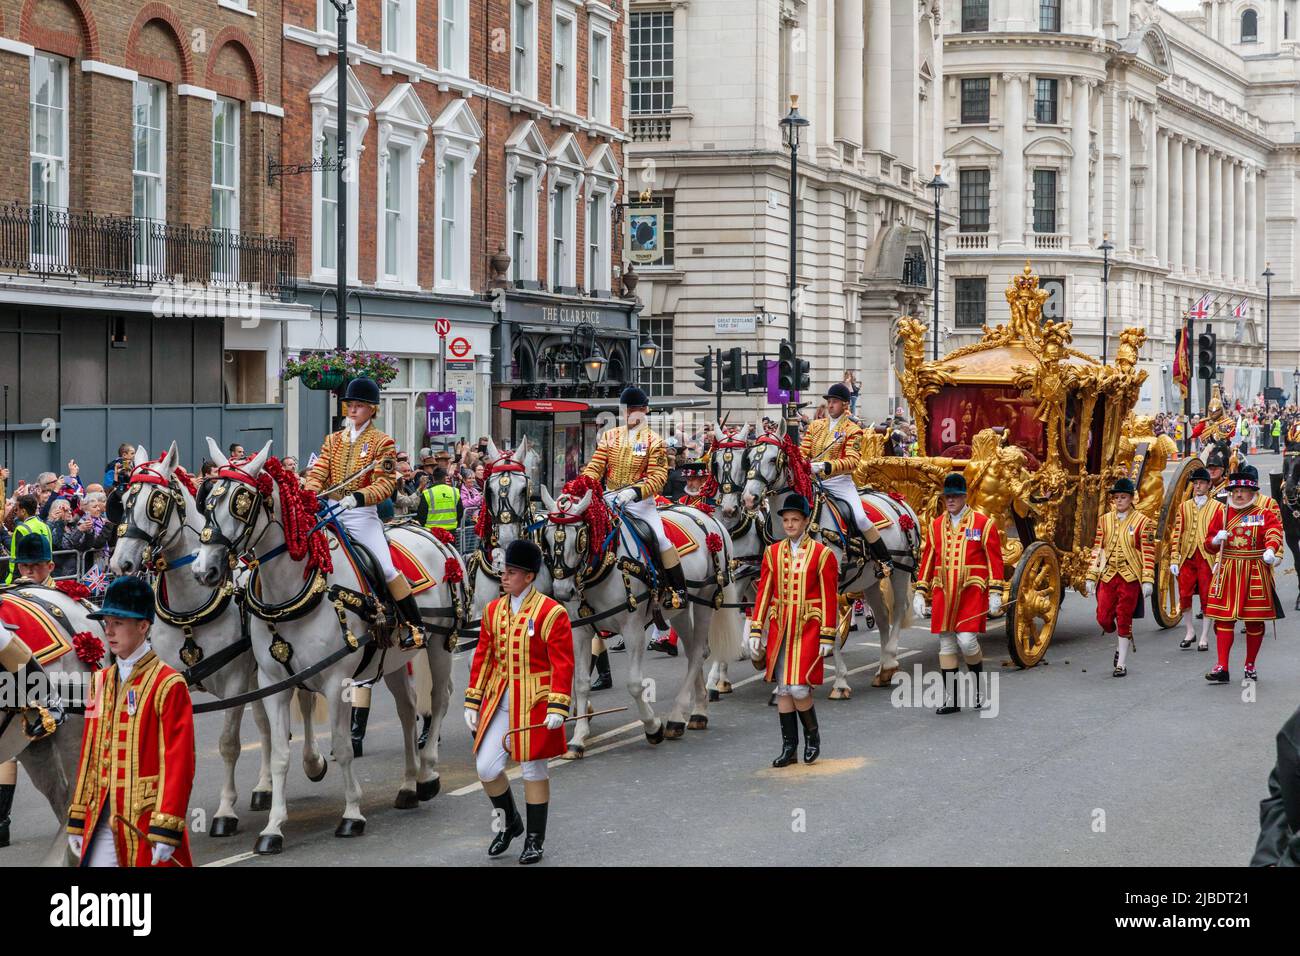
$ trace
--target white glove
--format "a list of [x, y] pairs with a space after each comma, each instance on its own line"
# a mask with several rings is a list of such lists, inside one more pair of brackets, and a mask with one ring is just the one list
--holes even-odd
[[1225, 529], [1217, 532], [1211, 542], [1216, 545], [1220, 544], [1227, 539], [1228, 533]]
[[544, 722], [546, 730], [556, 730], [562, 727], [564, 723], [564, 716], [557, 713], [548, 713]]
[[1179, 564], [1171, 564], [1169, 567], [1170, 574], [1175, 577], [1179, 576]]
[[1279, 563], [1275, 551], [1271, 548], [1266, 548], [1263, 553], [1263, 559], [1267, 564], [1272, 565]]
[[1096, 582], [1090, 579], [1086, 581], [1085, 590], [1087, 597], [1093, 597], [1096, 591]]
[[1002, 597], [1000, 592], [994, 591], [989, 593], [989, 609], [991, 613], [996, 613], [1002, 608]]
[[78, 835], [69, 835], [68, 840], [69, 846], [73, 854], [79, 859], [82, 857], [83, 837]]
[[826, 658], [832, 655], [834, 647], [834, 642], [823, 642], [820, 644], [819, 651], [820, 657]]
[[921, 618], [925, 616], [926, 604], [924, 596], [919, 593], [915, 593], [913, 601], [913, 610], [916, 617]]
[[762, 644], [760, 636], [750, 636], [748, 639], [748, 645], [751, 659], [758, 658], [761, 654]]
[[1143, 597], [1150, 597], [1153, 591], [1153, 585], [1150, 583], [1143, 583], [1141, 587]]
[[349, 494], [343, 498], [338, 503], [338, 507], [340, 511], [344, 511], [349, 510], [358, 506], [358, 503], [354, 495]]
[[476, 733], [479, 719], [479, 713], [476, 709], [466, 708], [464, 714], [466, 724], [471, 733]]
[[629, 487], [617, 492], [614, 497], [614, 503], [618, 506], [625, 506], [638, 500], [639, 494], [635, 488]]
[[160, 843], [156, 843], [153, 848], [152, 863], [155, 866], [166, 863], [172, 859], [175, 849], [172, 845]]

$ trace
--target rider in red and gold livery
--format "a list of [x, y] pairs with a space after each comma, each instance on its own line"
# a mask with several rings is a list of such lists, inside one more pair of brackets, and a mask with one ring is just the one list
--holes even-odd
[[1235, 621], [1245, 622], [1247, 648], [1244, 677], [1251, 680], [1257, 680], [1255, 663], [1263, 638], [1265, 622], [1284, 616], [1276, 596], [1272, 568], [1281, 561], [1280, 552], [1284, 543], [1283, 527], [1275, 512], [1259, 501], [1257, 476], [1248, 472], [1235, 472], [1228, 478], [1229, 503], [1211, 516], [1206, 532], [1206, 549], [1217, 556], [1205, 615], [1215, 621], [1219, 663], [1205, 676], [1208, 681], [1222, 683], [1229, 682], [1228, 659], [1234, 639]]

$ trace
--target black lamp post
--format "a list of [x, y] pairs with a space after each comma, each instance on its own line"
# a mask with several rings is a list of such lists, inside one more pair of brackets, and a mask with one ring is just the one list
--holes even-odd
[[1293, 390], [1291, 396], [1291, 404], [1296, 405], [1300, 405], [1300, 364], [1293, 371]]
[[1102, 365], [1106, 364], [1108, 355], [1108, 310], [1109, 306], [1108, 285], [1110, 264], [1109, 257], [1115, 246], [1108, 240], [1108, 235], [1104, 234], [1103, 241], [1098, 248], [1103, 253], [1103, 272], [1102, 276], [1103, 288], [1102, 352], [1101, 357]]
[[939, 361], [939, 332], [940, 322], [939, 318], [940, 260], [940, 232], [941, 198], [943, 190], [950, 186], [940, 176], [941, 164], [935, 164], [934, 177], [925, 187], [934, 190], [933, 302], [933, 349], [932, 360]]
[[1275, 274], [1271, 269], [1269, 263], [1266, 262], [1266, 269], [1262, 274], [1266, 282], [1266, 318], [1264, 387], [1266, 391], [1271, 384], [1270, 374], [1271, 356], [1271, 280]]
[[[811, 123], [800, 114], [797, 107], [798, 96], [793, 93], [790, 97], [790, 112], [780, 120], [784, 145], [790, 150], [789, 227], [789, 255], [790, 261], [789, 284], [789, 340], [795, 356], [794, 368], [797, 372], [797, 239], [798, 153], [802, 130]], [[786, 407], [787, 431], [791, 431], [797, 442], [799, 424], [797, 404], [792, 391]]]
[[[347, 277], [348, 259], [347, 236], [347, 215], [348, 203], [346, 165], [348, 142], [347, 119], [347, 99], [348, 11], [353, 7], [351, 0], [328, 0], [336, 10], [338, 57], [336, 68], [337, 101], [336, 176], [336, 349], [340, 352], [347, 350]], [[342, 405], [340, 401], [338, 415], [333, 426], [336, 431], [343, 426]]]

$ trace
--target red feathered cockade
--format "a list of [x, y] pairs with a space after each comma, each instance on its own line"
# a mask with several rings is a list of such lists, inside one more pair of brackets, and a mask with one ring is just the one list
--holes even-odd
[[85, 586], [77, 581], [69, 580], [61, 580], [55, 582], [55, 587], [69, 597], [75, 600], [81, 600], [88, 599], [91, 594], [90, 590]]
[[902, 514], [899, 519], [899, 526], [905, 531], [911, 531], [915, 526], [915, 522], [909, 514]]
[[706, 545], [709, 552], [713, 553], [717, 553], [721, 551], [723, 547], [723, 542], [721, 536], [716, 533], [709, 533], [706, 537]]
[[455, 548], [455, 538], [453, 534], [445, 528], [439, 527], [432, 527], [426, 529], [441, 543]]
[[98, 670], [105, 653], [105, 649], [103, 641], [91, 632], [86, 631], [75, 633], [73, 640], [74, 650], [79, 660], [94, 669]]
[[450, 584], [455, 584], [463, 581], [464, 576], [462, 567], [458, 560], [451, 560], [446, 563], [444, 570], [444, 582]]

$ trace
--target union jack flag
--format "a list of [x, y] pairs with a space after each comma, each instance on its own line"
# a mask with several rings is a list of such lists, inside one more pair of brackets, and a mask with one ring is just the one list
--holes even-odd
[[101, 567], [97, 566], [92, 566], [88, 572], [83, 576], [82, 584], [88, 588], [92, 594], [99, 594], [105, 592], [107, 585], [107, 575]]
[[1248, 300], [1244, 299], [1234, 308], [1232, 314], [1235, 319], [1242, 319], [1246, 317], [1248, 306]]
[[1207, 319], [1209, 316], [1209, 311], [1210, 305], [1213, 299], [1213, 293], [1207, 292], [1202, 295], [1188, 312], [1189, 319]]

